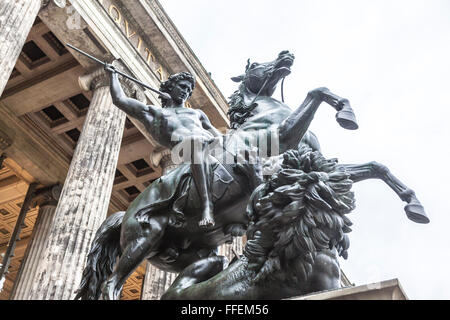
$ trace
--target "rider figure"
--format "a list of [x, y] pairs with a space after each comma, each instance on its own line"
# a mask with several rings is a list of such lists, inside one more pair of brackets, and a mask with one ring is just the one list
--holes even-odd
[[111, 85], [110, 89], [114, 104], [128, 115], [137, 119], [142, 122], [149, 133], [159, 144], [170, 149], [182, 142], [190, 142], [191, 147], [190, 165], [193, 179], [202, 203], [202, 218], [198, 226], [206, 228], [214, 226], [213, 207], [210, 192], [210, 167], [207, 160], [206, 146], [221, 134], [211, 123], [203, 111], [185, 107], [185, 102], [192, 94], [195, 84], [195, 79], [190, 73], [184, 72], [172, 75], [160, 87], [160, 91], [170, 95], [170, 100], [160, 96], [163, 108], [147, 105], [139, 101], [126, 96], [119, 82], [115, 67], [111, 65], [106, 65], [105, 69], [110, 72]]

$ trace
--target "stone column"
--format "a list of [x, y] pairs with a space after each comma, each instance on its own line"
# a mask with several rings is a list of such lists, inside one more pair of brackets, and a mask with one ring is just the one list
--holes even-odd
[[[169, 287], [176, 278], [177, 274], [163, 271], [157, 268], [150, 263], [147, 263], [146, 272], [144, 278], [144, 282], [141, 295], [141, 300], [159, 300], [161, 296]], [[163, 175], [167, 174], [171, 170], [178, 166], [171, 161], [171, 151], [168, 149], [154, 149], [150, 156], [151, 164], [155, 167], [161, 166]]]
[[0, 96], [1, 96], [18, 58], [24, 44], [41, 7], [47, 5], [49, 0], [1, 0], [0, 3], [0, 85]]
[[93, 97], [86, 118], [62, 191], [48, 239], [48, 245], [39, 264], [37, 279], [30, 295], [30, 299], [51, 300], [59, 300], [72, 299], [81, 279], [83, 269], [91, 243], [99, 226], [106, 217], [114, 180], [115, 172], [126, 118], [124, 113], [113, 105], [109, 89], [109, 78], [102, 68], [93, 73], [80, 78], [80, 85], [85, 89], [93, 89]]
[[226, 256], [228, 259], [230, 263], [237, 253], [237, 255], [242, 255], [244, 247], [244, 239], [240, 237], [238, 238], [233, 238], [232, 242], [230, 243], [226, 243], [220, 246], [219, 249], [218, 255]]
[[38, 216], [33, 230], [31, 242], [28, 244], [25, 255], [15, 282], [13, 290], [10, 297], [11, 300], [28, 300], [34, 282], [36, 281], [37, 269], [42, 258], [43, 252], [47, 246], [47, 239], [48, 239], [55, 211], [61, 191], [61, 187], [60, 184], [38, 191], [35, 197], [33, 206], [39, 206]]

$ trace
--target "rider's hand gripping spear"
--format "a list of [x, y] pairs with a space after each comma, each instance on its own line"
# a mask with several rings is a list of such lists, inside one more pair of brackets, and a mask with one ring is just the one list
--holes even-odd
[[155, 89], [136, 79], [116, 69], [111, 65], [98, 59], [79, 49], [67, 43], [66, 45], [70, 48], [76, 51], [94, 61], [104, 66], [105, 69], [112, 72], [115, 72], [120, 75], [154, 92], [159, 94], [162, 98], [169, 100], [171, 100], [171, 96], [168, 94]]

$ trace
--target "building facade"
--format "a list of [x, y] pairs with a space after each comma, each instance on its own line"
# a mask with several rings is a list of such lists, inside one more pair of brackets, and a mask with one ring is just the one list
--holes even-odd
[[[224, 132], [229, 126], [227, 115], [227, 102], [157, 0], [1, 0], [0, 5], [0, 280], [0, 300], [13, 299], [72, 299], [80, 282], [90, 245], [99, 226], [109, 214], [123, 210], [154, 180], [173, 168], [168, 152], [151, 138], [136, 119], [130, 118], [113, 105], [109, 90], [108, 78], [101, 66], [68, 48], [67, 43], [112, 64], [155, 89], [172, 74], [187, 70], [196, 77], [196, 87], [187, 107], [202, 109], [216, 128]], [[124, 286], [121, 299], [158, 299], [175, 278], [175, 274], [162, 272], [144, 261], [129, 278]], [[395, 280], [380, 287], [356, 287], [330, 293], [308, 296], [303, 299], [374, 298], [407, 298]], [[148, 104], [161, 106], [157, 94], [124, 80], [122, 84], [128, 95]], [[233, 243], [222, 245], [218, 252], [231, 258], [243, 250], [243, 239], [235, 239]], [[353, 287], [346, 275], [342, 273], [342, 287]]]
[[[228, 127], [227, 102], [157, 0], [126, 1], [122, 0], [5, 0], [0, 3], [0, 162], [0, 249], [4, 281], [0, 299], [72, 299], [79, 284], [91, 242], [99, 226], [109, 214], [126, 209], [138, 194], [163, 173], [172, 168], [166, 151], [152, 139], [135, 119], [129, 118], [112, 103], [107, 76], [101, 66], [68, 48], [65, 44], [69, 43], [102, 60], [112, 63], [131, 75], [155, 89], [172, 74], [186, 70], [196, 77], [196, 87], [187, 107], [202, 109], [217, 129], [224, 131]], [[130, 277], [124, 287], [122, 299], [157, 299], [174, 278], [174, 274], [164, 273], [144, 263]], [[123, 86], [127, 94], [148, 104], [161, 106], [156, 94], [125, 80]], [[232, 246], [237, 252], [242, 251], [242, 240], [236, 240], [234, 244], [225, 245], [220, 249], [222, 253], [230, 255]]]

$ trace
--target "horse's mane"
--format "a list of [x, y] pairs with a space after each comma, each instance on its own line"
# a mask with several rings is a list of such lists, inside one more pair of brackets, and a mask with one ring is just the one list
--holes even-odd
[[314, 261], [314, 252], [335, 247], [340, 255], [347, 259], [347, 251], [349, 244], [347, 233], [351, 231], [349, 227], [352, 223], [345, 215], [354, 209], [354, 196], [351, 190], [352, 184], [348, 174], [338, 168], [336, 159], [325, 159], [320, 152], [311, 150], [308, 146], [302, 146], [299, 151], [291, 150], [284, 153], [281, 170], [256, 189], [252, 196], [248, 209], [250, 223], [247, 234], [248, 239], [244, 253], [248, 260], [250, 268], [256, 271], [255, 281], [263, 279], [269, 276], [283, 276], [283, 272], [275, 272], [281, 270], [292, 270], [291, 276], [306, 279], [311, 272]]
[[253, 115], [252, 110], [255, 108], [256, 104], [251, 105], [247, 106], [244, 101], [244, 96], [242, 92], [245, 88], [244, 87], [244, 83], [241, 83], [238, 90], [235, 91], [229, 98], [229, 109], [227, 114], [229, 115], [231, 129], [236, 129], [245, 122], [247, 118], [251, 117]]

